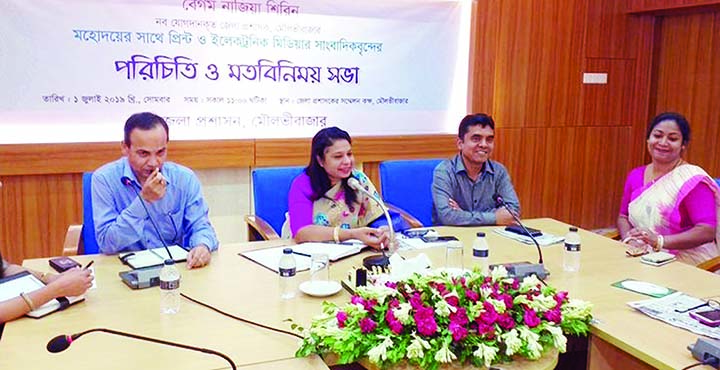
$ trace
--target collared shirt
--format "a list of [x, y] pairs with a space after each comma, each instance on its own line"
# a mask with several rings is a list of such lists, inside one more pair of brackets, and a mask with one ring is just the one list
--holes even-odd
[[[442, 162], [435, 168], [432, 187], [433, 201], [433, 207], [432, 220], [434, 225], [492, 225], [496, 224], [495, 212], [498, 208], [495, 199], [497, 195], [501, 196], [513, 211], [519, 214], [520, 208], [519, 201], [506, 168], [498, 162], [489, 160], [486, 161], [476, 181], [471, 180], [468, 175], [460, 154], [453, 158]], [[460, 206], [461, 210], [454, 210], [449, 205], [449, 199], [453, 199]]]
[[[155, 248], [163, 246], [136, 192], [140, 192], [142, 187], [138, 181], [126, 157], [106, 164], [94, 172], [92, 179], [92, 202], [96, 236], [101, 252], [106, 254]], [[167, 181], [166, 193], [162, 198], [154, 202], [145, 202], [149, 213], [155, 221], [164, 241], [169, 245], [177, 244], [190, 249], [203, 243], [212, 251], [217, 249], [219, 244], [214, 230], [209, 220], [208, 207], [202, 195], [200, 183], [195, 174], [188, 168], [171, 162], [164, 162], [161, 172]], [[122, 183], [123, 176], [131, 180], [130, 186]]]

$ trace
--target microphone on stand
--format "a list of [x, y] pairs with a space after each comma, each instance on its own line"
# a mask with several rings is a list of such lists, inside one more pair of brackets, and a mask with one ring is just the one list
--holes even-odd
[[[382, 210], [387, 221], [390, 235], [390, 242], [391, 244], [395, 242], [395, 234], [393, 224], [387, 208], [381, 200], [377, 198], [362, 186], [356, 177], [350, 176], [347, 182], [350, 187], [355, 191], [359, 191], [365, 194], [379, 205]], [[367, 257], [362, 261], [365, 268], [369, 269], [373, 266], [379, 266], [383, 268], [389, 265], [389, 258], [385, 253], [384, 248], [381, 248], [382, 255], [376, 255]]]
[[501, 205], [509, 212], [515, 221], [523, 230], [528, 237], [532, 240], [536, 247], [538, 255], [538, 263], [534, 264], [527, 262], [511, 263], [506, 265], [509, 274], [521, 279], [527, 276], [535, 275], [541, 280], [546, 278], [549, 273], [544, 267], [542, 252], [539, 244], [533, 235], [525, 226], [500, 195], [496, 195], [495, 197], [496, 204]]
[[135, 339], [145, 341], [181, 348], [214, 355], [225, 359], [230, 365], [232, 369], [237, 369], [236, 364], [226, 355], [214, 350], [177, 343], [154, 338], [137, 335], [104, 328], [95, 328], [68, 336], [69, 335], [60, 335], [55, 337], [48, 342], [46, 348], [50, 353], [58, 353], [67, 349], [71, 343], [86, 334], [94, 332], [103, 332]]
[[132, 184], [132, 180], [127, 176], [123, 176], [121, 179], [122, 184], [129, 187], [134, 191], [147, 215], [157, 235], [165, 249], [167, 253], [170, 260], [174, 260], [168, 247], [163, 238], [155, 221], [149, 211], [146, 205], [144, 200], [137, 190]]

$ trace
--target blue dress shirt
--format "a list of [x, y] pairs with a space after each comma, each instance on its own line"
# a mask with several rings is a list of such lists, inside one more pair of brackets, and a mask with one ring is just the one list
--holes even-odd
[[[162, 244], [135, 191], [130, 186], [140, 192], [142, 188], [130, 166], [126, 156], [101, 167], [92, 174], [92, 205], [96, 237], [101, 252], [106, 254], [162, 247]], [[177, 244], [189, 249], [204, 243], [211, 251], [217, 250], [219, 244], [214, 230], [208, 218], [209, 209], [201, 193], [200, 181], [189, 168], [170, 162], [164, 162], [161, 172], [167, 181], [166, 193], [162, 198], [152, 203], [144, 202], [156, 223], [164, 241], [169, 245]], [[131, 185], [126, 185], [122, 183], [123, 176], [132, 180]]]
[[[489, 160], [486, 161], [476, 181], [470, 180], [461, 157], [458, 153], [454, 158], [441, 162], [434, 170], [432, 189], [433, 203], [432, 221], [436, 225], [496, 225], [495, 211], [499, 208], [495, 201], [496, 195], [500, 195], [513, 211], [519, 215], [520, 209], [519, 201], [506, 168], [498, 162]], [[454, 210], [449, 205], [450, 198], [457, 202], [462, 210]]]

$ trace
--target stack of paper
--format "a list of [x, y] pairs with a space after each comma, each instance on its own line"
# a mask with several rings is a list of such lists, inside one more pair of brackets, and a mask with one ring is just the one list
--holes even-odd
[[702, 335], [716, 339], [720, 339], [720, 327], [711, 327], [703, 324], [694, 319], [689, 315], [688, 310], [694, 307], [701, 306], [705, 301], [699, 299], [680, 292], [676, 292], [662, 298], [652, 299], [627, 303], [629, 306], [655, 319], [660, 320], [677, 327]]

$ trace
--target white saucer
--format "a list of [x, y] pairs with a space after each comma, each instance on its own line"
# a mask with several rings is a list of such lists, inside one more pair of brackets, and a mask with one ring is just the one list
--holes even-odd
[[339, 292], [342, 288], [340, 284], [336, 281], [305, 281], [299, 285], [299, 290], [304, 293], [311, 296], [318, 297], [325, 297], [333, 295]]

